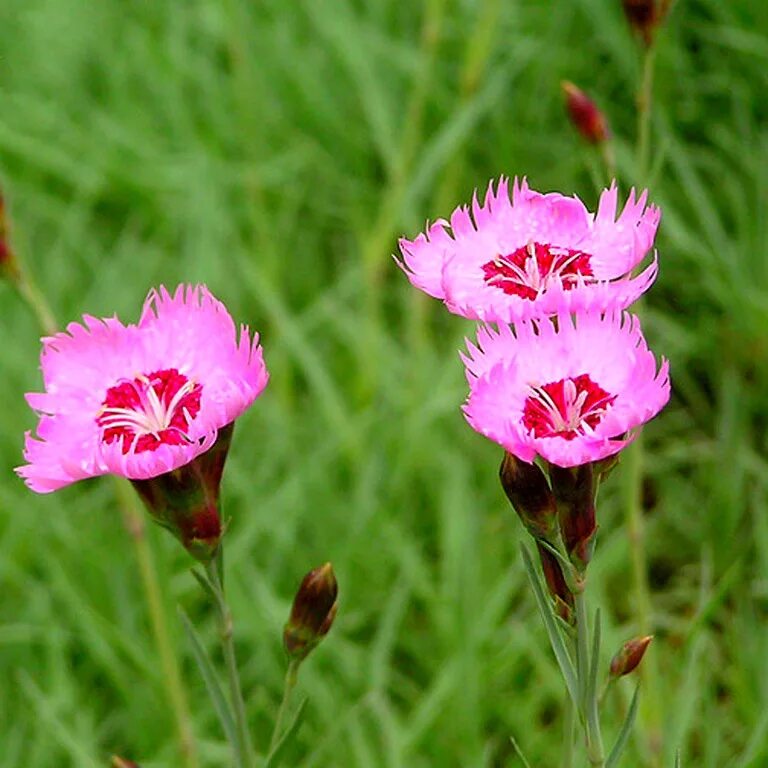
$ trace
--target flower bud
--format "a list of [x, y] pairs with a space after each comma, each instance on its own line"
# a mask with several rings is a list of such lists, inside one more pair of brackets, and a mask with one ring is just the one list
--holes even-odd
[[141, 768], [138, 764], [134, 762], [118, 756], [114, 754], [111, 759], [111, 768]]
[[338, 587], [331, 563], [326, 563], [306, 574], [296, 594], [289, 619], [284, 628], [283, 638], [286, 651], [291, 661], [302, 662], [330, 630], [337, 612], [337, 603]]
[[591, 560], [597, 528], [594, 502], [595, 490], [593, 466], [590, 462], [576, 467], [566, 468], [550, 465], [550, 477], [557, 504], [561, 532], [570, 560], [582, 574]]
[[0, 191], [0, 277], [7, 277], [13, 280], [19, 279], [18, 266], [10, 241], [8, 222], [7, 223], [5, 200]]
[[216, 441], [210, 449], [189, 463], [167, 473], [148, 479], [131, 481], [153, 519], [174, 534], [193, 557], [204, 563], [210, 561], [217, 551], [221, 534], [221, 524], [218, 507], [220, 483], [231, 440], [234, 422], [220, 430]]
[[537, 465], [520, 460], [507, 451], [501, 463], [499, 474], [502, 486], [510, 502], [528, 531], [534, 538], [550, 540], [556, 534], [557, 520], [557, 508], [555, 499], [545, 475]]
[[562, 570], [561, 564], [551, 552], [539, 543], [537, 543], [542, 569], [548, 589], [554, 601], [557, 613], [565, 622], [572, 623], [575, 617], [573, 610], [574, 606], [574, 597], [567, 585]]
[[635, 638], [627, 641], [611, 660], [610, 667], [610, 673], [611, 677], [616, 678], [626, 675], [635, 670], [642, 660], [647, 648], [654, 637], [650, 635], [643, 637]]
[[624, 14], [633, 30], [640, 36], [645, 46], [649, 48], [652, 44], [655, 32], [663, 19], [669, 4], [668, 0], [660, 7], [657, 0], [622, 0]]
[[604, 115], [586, 93], [572, 83], [564, 80], [561, 85], [564, 94], [566, 109], [572, 123], [581, 136], [588, 142], [594, 144], [599, 144], [605, 141], [610, 137], [610, 133], [607, 121]]

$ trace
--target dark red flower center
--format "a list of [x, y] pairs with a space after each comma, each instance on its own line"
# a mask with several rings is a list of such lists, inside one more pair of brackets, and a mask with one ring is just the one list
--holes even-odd
[[561, 280], [564, 290], [570, 290], [580, 282], [593, 277], [593, 272], [590, 263], [590, 254], [578, 250], [533, 242], [506, 255], [499, 255], [482, 266], [485, 284], [498, 288], [508, 295], [515, 295], [525, 299], [534, 300], [556, 280]]
[[156, 450], [161, 444], [178, 445], [190, 442], [187, 433], [189, 425], [199, 413], [202, 386], [190, 380], [176, 369], [172, 368], [139, 375], [132, 379], [122, 380], [108, 390], [95, 422], [103, 429], [102, 439], [106, 444], [122, 439], [122, 453]]
[[523, 425], [537, 438], [557, 436], [569, 440], [586, 433], [588, 429], [594, 429], [617, 397], [610, 394], [593, 381], [587, 373], [531, 388], [531, 392], [525, 401], [523, 413]]

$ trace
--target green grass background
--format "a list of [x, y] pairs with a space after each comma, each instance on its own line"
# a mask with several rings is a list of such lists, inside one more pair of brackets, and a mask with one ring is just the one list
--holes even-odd
[[[11, 207], [16, 247], [63, 323], [87, 313], [135, 319], [148, 287], [204, 280], [240, 319], [260, 330], [272, 378], [268, 390], [238, 425], [225, 481], [228, 581], [253, 733], [263, 748], [279, 701], [285, 664], [279, 635], [294, 590], [306, 570], [330, 558], [340, 580], [340, 613], [330, 636], [301, 671], [300, 690], [310, 701], [291, 766], [387, 768], [515, 766], [508, 735], [514, 734], [534, 766], [555, 766], [560, 752], [561, 685], [518, 558], [520, 527], [496, 483], [499, 448], [470, 431], [458, 410], [466, 390], [457, 351], [472, 325], [416, 294], [390, 259], [399, 233], [411, 235], [501, 174], [526, 174], [533, 188], [577, 193], [593, 206], [600, 167], [565, 121], [558, 82], [566, 77], [592, 92], [612, 121], [623, 191], [637, 175], [634, 147], [639, 54], [616, 1], [451, 0], [405, 3], [382, 0], [5, 0], [0, 7], [0, 170]], [[768, 393], [768, 6], [761, 0], [678, 0], [658, 44], [649, 187], [664, 212], [659, 236], [660, 276], [643, 307], [647, 336], [672, 363], [674, 400], [646, 432], [645, 513], [658, 671], [655, 712], [643, 711], [625, 766], [671, 765], [678, 747], [687, 766], [724, 768], [768, 765], [768, 538], [766, 424]], [[36, 320], [8, 286], [0, 286], [2, 428], [0, 435], [0, 768], [102, 767], [118, 751], [150, 768], [177, 765], [174, 734], [134, 556], [108, 481], [91, 481], [49, 496], [34, 496], [10, 471], [21, 459], [22, 432], [35, 424], [22, 393], [40, 387]], [[173, 609], [179, 602], [198, 618], [213, 649], [213, 619], [189, 571], [189, 558], [166, 533], [150, 529], [205, 766], [226, 765], [226, 747]], [[605, 667], [613, 649], [637, 631], [619, 468], [601, 493], [599, 545], [590, 587], [606, 619]], [[606, 705], [606, 739], [612, 742], [632, 692], [625, 680]], [[651, 758], [655, 723], [661, 723], [661, 759]]]

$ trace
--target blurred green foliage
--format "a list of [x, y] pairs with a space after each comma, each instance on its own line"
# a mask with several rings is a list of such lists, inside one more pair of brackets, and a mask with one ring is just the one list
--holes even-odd
[[[413, 234], [501, 174], [527, 175], [533, 188], [577, 193], [593, 206], [601, 167], [565, 120], [558, 83], [566, 77], [590, 92], [610, 117], [624, 192], [635, 178], [635, 102], [641, 57], [616, 0], [541, 3], [528, 0], [430, 0], [418, 4], [375, 0], [6, 0], [0, 7], [0, 166], [18, 251], [64, 324], [85, 312], [134, 319], [149, 286], [205, 281], [237, 317], [261, 331], [272, 379], [267, 391], [237, 427], [224, 489], [229, 587], [255, 740], [264, 746], [279, 701], [284, 665], [280, 632], [301, 574], [330, 559], [340, 582], [339, 620], [302, 672], [299, 687], [311, 700], [291, 765], [373, 768], [516, 765], [508, 735], [513, 734], [535, 765], [555, 765], [559, 754], [561, 685], [524, 579], [517, 547], [521, 529], [496, 483], [500, 451], [466, 427], [458, 409], [466, 390], [456, 351], [472, 327], [413, 291], [391, 260], [398, 234]], [[655, 348], [671, 359], [675, 395], [669, 408], [646, 431], [646, 517], [659, 681], [657, 721], [663, 724], [662, 765], [671, 766], [678, 747], [686, 765], [708, 768], [760, 766], [768, 762], [768, 543], [766, 427], [768, 380], [768, 6], [761, 0], [678, 0], [658, 42], [652, 125], [651, 197], [662, 206], [659, 280], [644, 304], [645, 330]], [[40, 388], [36, 321], [8, 286], [0, 286], [3, 421], [0, 433], [0, 768], [102, 767], [111, 751], [127, 755], [149, 768], [174, 765], [175, 743], [134, 556], [109, 482], [95, 480], [47, 497], [32, 495], [10, 471], [21, 459], [22, 433], [35, 424], [22, 393]], [[215, 646], [212, 618], [188, 569], [190, 560], [169, 536], [151, 530], [205, 765], [224, 765], [227, 750], [172, 606], [183, 603]], [[618, 469], [603, 491], [593, 584], [606, 621], [606, 657], [636, 630]], [[628, 682], [608, 699], [607, 732], [611, 742], [632, 693]], [[648, 718], [641, 720], [627, 765], [650, 765]]]

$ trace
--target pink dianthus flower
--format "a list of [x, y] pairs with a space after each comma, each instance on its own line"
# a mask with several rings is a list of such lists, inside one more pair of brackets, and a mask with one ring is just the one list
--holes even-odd
[[449, 222], [439, 219], [413, 241], [401, 238], [402, 267], [413, 285], [432, 296], [443, 300], [451, 312], [482, 321], [513, 323], [567, 312], [624, 309], [652, 285], [657, 273], [656, 259], [637, 276], [631, 274], [651, 250], [661, 214], [657, 206], [646, 206], [647, 192], [636, 197], [634, 189], [617, 219], [618, 192], [615, 184], [602, 192], [596, 213], [592, 215], [577, 197], [567, 197], [557, 193], [542, 194], [529, 189], [526, 181], [514, 181], [510, 201], [507, 178], [500, 178], [495, 191], [490, 183], [483, 206], [474, 197], [471, 212], [465, 205], [454, 210]]
[[634, 439], [636, 429], [660, 412], [671, 395], [667, 360], [663, 360], [657, 372], [656, 360], [643, 338], [638, 319], [624, 312], [602, 313], [596, 312], [572, 316], [563, 312], [552, 321], [524, 321], [512, 327], [501, 323], [496, 331], [487, 325], [479, 327], [476, 345], [467, 341], [468, 355], [462, 355], [471, 391], [463, 409], [470, 426], [525, 462], [532, 462], [537, 455], [559, 467], [573, 467], [612, 456]]
[[27, 394], [27, 401], [40, 415], [36, 437], [27, 432], [24, 455], [28, 463], [16, 469], [32, 490], [47, 494], [81, 479], [111, 473], [135, 480], [154, 478], [188, 464], [215, 445], [219, 432], [245, 411], [265, 388], [268, 376], [256, 333], [252, 340], [246, 325], [238, 331], [226, 308], [203, 286], [179, 286], [172, 295], [163, 287], [149, 292], [138, 324], [125, 325], [115, 317], [100, 319], [85, 315], [82, 323], [71, 323], [64, 332], [43, 339], [41, 362], [45, 392]]

